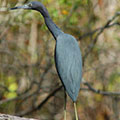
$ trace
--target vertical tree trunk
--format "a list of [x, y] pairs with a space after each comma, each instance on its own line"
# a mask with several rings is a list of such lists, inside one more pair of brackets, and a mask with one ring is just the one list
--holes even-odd
[[30, 62], [33, 63], [35, 63], [37, 60], [37, 51], [36, 53], [37, 49], [37, 39], [38, 35], [37, 24], [35, 20], [34, 19], [31, 25], [31, 29], [29, 43], [28, 50], [31, 56]]

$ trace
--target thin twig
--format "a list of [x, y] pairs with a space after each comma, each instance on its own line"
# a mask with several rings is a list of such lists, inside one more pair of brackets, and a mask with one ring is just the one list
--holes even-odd
[[34, 111], [39, 109], [40, 110], [47, 101], [59, 91], [62, 89], [62, 86], [61, 86], [57, 88], [46, 97], [39, 105], [33, 107], [33, 106], [24, 111], [21, 112], [16, 114], [18, 116], [23, 116], [28, 114]]

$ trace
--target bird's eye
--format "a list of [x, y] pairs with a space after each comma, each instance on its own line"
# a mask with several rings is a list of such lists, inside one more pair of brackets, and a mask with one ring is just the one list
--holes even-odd
[[28, 4], [29, 7], [33, 7], [32, 6], [31, 2], [30, 4]]

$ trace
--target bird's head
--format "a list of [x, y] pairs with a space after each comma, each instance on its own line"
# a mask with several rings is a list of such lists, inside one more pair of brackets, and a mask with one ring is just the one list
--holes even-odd
[[10, 10], [21, 9], [30, 9], [39, 11], [44, 8], [43, 7], [43, 6], [40, 2], [34, 1], [32, 2], [31, 2], [22, 6], [19, 6], [11, 8]]

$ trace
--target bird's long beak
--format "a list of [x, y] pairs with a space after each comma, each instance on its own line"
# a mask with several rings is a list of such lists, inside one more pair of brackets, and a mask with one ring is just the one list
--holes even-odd
[[19, 6], [11, 8], [10, 9], [10, 10], [21, 9], [29, 9], [31, 8], [27, 5], [22, 5], [24, 6]]

